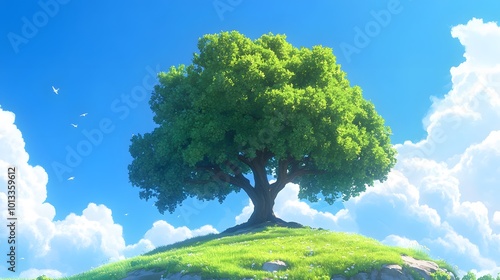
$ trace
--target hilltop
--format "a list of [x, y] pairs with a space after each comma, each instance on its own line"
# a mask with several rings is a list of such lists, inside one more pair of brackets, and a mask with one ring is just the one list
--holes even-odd
[[[84, 273], [63, 279], [71, 280], [100, 279], [250, 279], [382, 279], [389, 277], [396, 279], [431, 279], [431, 273], [434, 279], [458, 278], [452, 267], [443, 261], [433, 261], [425, 252], [414, 249], [387, 246], [373, 239], [361, 235], [310, 228], [288, 228], [276, 227], [264, 227], [245, 232], [215, 234], [194, 238], [156, 249], [143, 255], [118, 262], [105, 265]], [[274, 265], [265, 263], [274, 261], [277, 271], [269, 272], [263, 269]], [[412, 263], [417, 263], [418, 269], [411, 269]], [[286, 265], [281, 271], [280, 265]]]

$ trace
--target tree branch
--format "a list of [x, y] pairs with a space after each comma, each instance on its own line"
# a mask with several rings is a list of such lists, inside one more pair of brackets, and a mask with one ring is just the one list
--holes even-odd
[[[281, 160], [278, 169], [278, 180], [272, 184], [272, 192], [275, 197], [288, 183], [293, 182], [297, 178], [306, 175], [317, 175], [324, 174], [326, 171], [316, 170], [312, 170], [305, 168], [299, 167], [300, 162], [294, 159], [288, 158], [287, 157], [286, 164], [282, 164]], [[291, 164], [290, 172], [288, 172], [288, 165]], [[308, 158], [304, 160], [309, 161]], [[281, 174], [284, 172], [286, 175]]]
[[245, 164], [251, 168], [251, 163], [249, 159], [248, 158], [241, 155], [238, 155], [238, 160]]
[[256, 189], [261, 188], [265, 188], [264, 192], [269, 190], [269, 182], [267, 178], [266, 165], [267, 161], [270, 159], [272, 154], [265, 151], [256, 151], [256, 157], [251, 160], [250, 163], [250, 167], [252, 170], [254, 176], [255, 186]]
[[276, 197], [281, 190], [283, 190], [287, 183], [291, 182], [289, 181], [277, 181], [272, 184], [271, 185], [271, 192], [273, 199], [276, 198]]
[[278, 164], [277, 173], [277, 181], [286, 181], [288, 176], [288, 170], [289, 158], [285, 158], [287, 159], [280, 159]]
[[291, 164], [290, 171], [289, 173], [288, 171], [288, 175], [292, 172], [293, 172], [299, 169], [299, 161], [295, 159], [292, 159], [290, 163]]
[[205, 184], [213, 182], [218, 183], [217, 181], [225, 182], [240, 188], [245, 191], [250, 198], [254, 198], [256, 195], [255, 190], [252, 186], [247, 178], [243, 176], [243, 174], [235, 169], [238, 167], [228, 161], [227, 160], [226, 166], [234, 172], [234, 176], [232, 176], [221, 169], [220, 166], [214, 164], [206, 165], [202, 167], [198, 167], [197, 169], [208, 172], [212, 173], [212, 180], [190, 180], [189, 183], [200, 184]]
[[280, 159], [278, 164], [277, 171], [277, 180], [275, 183], [271, 184], [271, 191], [274, 198], [275, 198], [280, 191], [284, 188], [286, 184], [290, 182], [288, 174], [288, 166], [290, 161], [290, 157], [285, 159]]

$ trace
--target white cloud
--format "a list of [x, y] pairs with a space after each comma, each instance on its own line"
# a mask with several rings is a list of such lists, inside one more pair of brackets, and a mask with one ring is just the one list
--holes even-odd
[[426, 252], [426, 254], [429, 249], [425, 246], [420, 244], [418, 241], [410, 239], [396, 235], [389, 235], [383, 240], [381, 242], [386, 245], [399, 247], [408, 248], [414, 249]]
[[142, 254], [152, 250], [156, 248], [150, 240], [142, 238], [139, 242], [135, 243], [136, 244], [129, 245], [124, 249], [123, 253], [125, 258], [128, 258]]
[[[488, 206], [489, 210], [500, 210], [500, 205], [498, 201], [500, 194], [500, 130], [496, 131], [492, 131], [482, 142], [470, 146], [461, 156], [458, 163], [452, 169], [453, 174], [460, 180], [460, 189], [465, 199], [473, 201], [481, 201]], [[497, 120], [500, 120], [500, 116]]]
[[465, 25], [463, 24], [458, 25], [453, 28], [451, 33], [454, 38], [458, 38], [460, 42], [465, 48], [464, 56], [470, 66], [477, 67], [488, 67], [495, 66], [498, 62], [498, 46], [500, 46], [500, 27], [494, 22], [490, 22], [484, 23], [482, 19], [478, 19], [474, 18]]
[[494, 224], [499, 225], [500, 225], [500, 211], [496, 211], [493, 216], [493, 220]]
[[500, 122], [494, 120], [500, 119], [500, 60], [497, 50], [500, 46], [500, 28], [494, 23], [484, 23], [479, 19], [473, 19], [466, 25], [458, 25], [452, 29], [452, 36], [459, 39], [466, 49], [464, 56], [467, 60], [450, 70], [453, 86], [450, 92], [441, 99], [432, 98], [432, 105], [423, 122], [428, 134], [427, 138], [417, 143], [406, 142], [401, 145], [396, 145], [402, 157], [407, 158], [414, 156], [442, 161], [452, 165], [456, 163], [457, 157], [472, 144], [476, 144], [483, 141], [490, 133], [500, 130]]
[[459, 229], [462, 234], [473, 240], [477, 242], [481, 241], [485, 242], [491, 236], [493, 232], [489, 225], [488, 210], [485, 205], [481, 202], [474, 202], [464, 201], [454, 209], [454, 211], [448, 216], [450, 223], [454, 221], [453, 225], [455, 229]]
[[[0, 109], [0, 117], [2, 121], [0, 128], [0, 141], [3, 143], [0, 147], [0, 155], [2, 155], [1, 163], [4, 167], [11, 163], [20, 162], [27, 162], [29, 158], [28, 154], [24, 151], [25, 144], [22, 138], [21, 132], [17, 128], [14, 124], [15, 118], [14, 113], [6, 111]], [[5, 173], [1, 175], [5, 178]]]
[[319, 228], [319, 227], [332, 230], [338, 230], [342, 229], [345, 231], [353, 232], [357, 231], [356, 225], [352, 216], [350, 216], [349, 212], [344, 209], [339, 210], [337, 213], [333, 214], [329, 212], [318, 211], [312, 208], [307, 203], [303, 202], [298, 199], [299, 189], [299, 185], [290, 183], [285, 187], [283, 191], [279, 193], [276, 199], [274, 208], [276, 215], [285, 220], [297, 222], [312, 227]]
[[123, 251], [124, 256], [127, 258], [139, 255], [147, 252], [159, 247], [175, 243], [187, 239], [198, 236], [201, 236], [209, 234], [217, 234], [218, 232], [212, 225], [206, 225], [194, 230], [191, 230], [186, 227], [181, 227], [175, 228], [167, 222], [162, 220], [159, 220], [154, 223], [151, 229], [147, 231], [142, 239], [138, 243], [126, 246], [126, 247]]
[[[5, 171], [9, 167], [16, 167], [18, 192], [17, 198], [18, 204], [24, 206], [18, 208], [17, 217], [24, 222], [17, 229], [17, 240], [19, 244], [24, 244], [17, 249], [18, 263], [16, 275], [9, 273], [4, 263], [0, 264], [0, 276], [35, 278], [40, 275], [44, 274], [50, 277], [61, 277], [81, 272], [108, 262], [122, 259], [140, 254], [153, 249], [158, 246], [166, 245], [192, 237], [217, 232], [212, 226], [204, 226], [194, 230], [184, 227], [175, 228], [164, 221], [157, 221], [136, 244], [125, 245], [122, 226], [113, 221], [112, 211], [104, 205], [98, 205], [91, 203], [79, 214], [71, 213], [62, 220], [54, 220], [56, 209], [50, 204], [45, 202], [47, 195], [46, 185], [48, 181], [48, 175], [41, 166], [32, 166], [28, 164], [29, 155], [24, 149], [25, 144], [21, 133], [14, 123], [15, 114], [0, 109], [0, 169]], [[0, 172], [0, 209], [7, 209], [7, 172]], [[7, 227], [0, 227], [0, 235], [7, 236]], [[6, 211], [1, 211], [0, 215], [5, 224], [7, 220]]]
[[[0, 168], [5, 171], [9, 167], [16, 167], [17, 203], [24, 206], [17, 209], [16, 215], [23, 223], [17, 227], [17, 242], [23, 246], [17, 246], [17, 254], [19, 258], [25, 258], [19, 263], [18, 270], [30, 275], [43, 271], [53, 275], [60, 271], [71, 274], [96, 266], [107, 260], [115, 260], [123, 258], [122, 252], [125, 247], [122, 231], [122, 227], [113, 221], [111, 210], [105, 206], [91, 203], [83, 210], [82, 215], [70, 214], [63, 220], [55, 221], [55, 208], [50, 204], [45, 202], [47, 195], [46, 185], [48, 181], [48, 175], [41, 166], [32, 166], [28, 164], [29, 156], [24, 149], [25, 145], [21, 133], [14, 123], [15, 119], [15, 114], [0, 109]], [[7, 179], [6, 172], [0, 172], [0, 208], [5, 209], [7, 204], [6, 193]], [[1, 227], [0, 234], [6, 236], [6, 227]], [[6, 221], [6, 211], [1, 211], [2, 220]], [[2, 263], [2, 274], [7, 271], [6, 266]]]
[[176, 228], [171, 225], [165, 221], [161, 220], [155, 222], [152, 228], [145, 233], [144, 238], [148, 240], [156, 247], [172, 244], [183, 240], [197, 236], [204, 235], [212, 233], [219, 233], [216, 229], [209, 225], [204, 226], [195, 230], [191, 230], [185, 226]]
[[111, 210], [103, 205], [98, 205], [91, 203], [83, 210], [82, 215], [71, 214], [61, 221], [53, 221], [54, 233], [50, 238], [48, 242], [49, 246], [41, 256], [49, 263], [53, 265], [67, 263], [80, 264], [87, 261], [89, 266], [96, 266], [96, 261], [99, 264], [103, 262], [112, 261], [123, 259], [122, 251], [125, 247], [125, 242], [123, 238], [121, 226], [114, 223]]
[[[463, 259], [467, 259], [475, 264], [475, 269], [479, 268], [481, 270], [493, 270], [498, 269], [497, 265], [493, 259], [489, 258], [483, 256], [483, 253], [479, 247], [470, 240], [459, 234], [455, 230], [450, 227], [445, 225], [445, 234], [435, 239], [423, 239], [430, 244], [434, 244], [436, 248], [439, 248], [439, 252], [446, 255], [461, 254]], [[467, 271], [473, 268], [466, 268]], [[463, 269], [463, 265], [461, 268]]]
[[235, 220], [236, 224], [240, 224], [246, 222], [250, 217], [253, 211], [254, 207], [254, 206], [250, 199], [249, 200], [249, 204], [243, 208], [241, 213], [235, 217]]

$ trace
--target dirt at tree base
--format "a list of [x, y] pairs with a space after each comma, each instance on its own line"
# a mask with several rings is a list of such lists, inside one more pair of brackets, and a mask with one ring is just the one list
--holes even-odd
[[287, 222], [279, 218], [275, 218], [274, 220], [256, 224], [246, 222], [227, 229], [220, 234], [234, 235], [244, 233], [252, 232], [260, 230], [270, 226], [276, 226], [290, 228], [303, 228], [306, 227], [296, 222]]

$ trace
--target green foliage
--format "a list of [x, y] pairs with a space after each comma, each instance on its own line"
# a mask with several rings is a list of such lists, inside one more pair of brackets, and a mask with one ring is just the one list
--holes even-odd
[[471, 271], [470, 270], [467, 274], [462, 277], [462, 280], [476, 280], [476, 275]]
[[374, 105], [363, 98], [361, 88], [350, 85], [330, 48], [316, 46], [312, 48], [296, 48], [287, 42], [284, 35], [265, 34], [254, 41], [234, 31], [202, 36], [198, 43], [199, 53], [194, 54], [191, 65], [181, 65], [159, 74], [159, 85], [155, 86], [150, 102], [157, 128], [151, 133], [134, 136], [129, 149], [134, 161], [129, 165], [129, 177], [132, 184], [141, 188], [141, 199], [157, 198], [156, 205], [161, 213], [167, 210], [171, 212], [189, 196], [204, 200], [218, 199], [221, 203], [230, 192], [243, 190], [251, 195], [253, 187], [243, 175], [252, 172], [257, 179], [268, 174], [276, 175], [277, 183], [266, 186], [278, 193], [288, 181], [300, 184], [300, 197], [316, 202], [320, 193], [329, 204], [340, 198], [346, 200], [362, 192], [376, 180], [383, 181], [395, 162], [395, 151], [390, 142], [390, 130], [375, 110]]
[[492, 275], [488, 274], [484, 275], [478, 278], [477, 280], [495, 280], [495, 279]]
[[37, 276], [36, 280], [52, 280], [52, 278], [50, 278], [45, 275], [42, 275], [38, 277]]
[[458, 268], [456, 265], [454, 266], [451, 265], [445, 261], [441, 259], [437, 259], [439, 260], [434, 260], [434, 261], [439, 267], [453, 275], [455, 279], [460, 279], [458, 275]]
[[462, 277], [462, 280], [476, 280], [477, 278], [476, 279], [476, 274], [473, 273], [475, 272], [470, 271]]
[[451, 278], [451, 276], [446, 272], [441, 270], [437, 270], [437, 271], [431, 274], [432, 279], [437, 280], [450, 280]]
[[405, 272], [407, 272], [413, 279], [414, 280], [426, 280], [420, 275], [421, 274], [410, 267], [407, 264], [403, 264], [402, 266]]
[[[477, 279], [478, 280], [500, 280], [500, 272], [495, 279], [491, 274], [487, 274], [482, 276], [478, 278]], [[476, 275], [471, 271], [470, 270], [467, 274], [462, 277], [462, 280], [476, 280], [476, 279]]]

